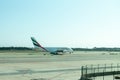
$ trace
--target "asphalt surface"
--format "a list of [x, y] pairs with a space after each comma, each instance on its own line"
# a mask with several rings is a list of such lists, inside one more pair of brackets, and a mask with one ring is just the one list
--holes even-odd
[[21, 56], [17, 55], [13, 57], [14, 56], [4, 56], [0, 57], [0, 63], [19, 63], [34, 62], [49, 62], [64, 61], [85, 61], [89, 60], [87, 61], [92, 60], [120, 60], [120, 55], [89, 55], [91, 54], [86, 55], [74, 54], [69, 55], [71, 54], [67, 55], [52, 55], [54, 56], [48, 55], [42, 56], [38, 55], [32, 56], [27, 55]]
[[[66, 72], [70, 72], [79, 71], [80, 73], [80, 69], [83, 64], [85, 65], [90, 64], [98, 64], [105, 63], [109, 62], [109, 63], [118, 61], [119, 63], [120, 57], [119, 59], [120, 55], [119, 52], [116, 56], [116, 53], [112, 55], [109, 55], [108, 52], [99, 52], [101, 53], [94, 52], [90, 52], [90, 54], [85, 52], [83, 53], [84, 52], [80, 53], [82, 52], [77, 52], [77, 53], [61, 55], [25, 55], [21, 54], [23, 55], [17, 54], [13, 55], [9, 54], [5, 55], [3, 54], [1, 55], [0, 53], [0, 66], [1, 64], [0, 71], [0, 76], [5, 76], [26, 74], [28, 74], [32, 75], [30, 74], [41, 73], [39, 74], [43, 73], [51, 75], [49, 74], [54, 73], [55, 73], [54, 75], [56, 75], [56, 72], [57, 73]], [[37, 70], [33, 70], [37, 68], [38, 68], [40, 69]], [[12, 70], [10, 71], [6, 72], [8, 71], [6, 70]], [[78, 76], [77, 76], [78, 78], [80, 77]], [[46, 74], [45, 76], [47, 76]], [[106, 54], [103, 54], [104, 53]], [[79, 76], [79, 73], [78, 74]]]
[[60, 72], [73, 71], [77, 71], [82, 69], [78, 68], [75, 68], [73, 69], [64, 69], [54, 70], [50, 70], [38, 71], [34, 71], [29, 69], [25, 70], [17, 70], [16, 72], [4, 73], [0, 73], [0, 76], [7, 75], [17, 75], [24, 74], [28, 74], [41, 73], [47, 73], [56, 72]]

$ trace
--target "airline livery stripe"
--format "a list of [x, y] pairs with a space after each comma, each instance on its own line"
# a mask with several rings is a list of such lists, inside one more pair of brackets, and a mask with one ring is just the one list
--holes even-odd
[[41, 48], [46, 51], [48, 51], [43, 47], [32, 37], [31, 38], [31, 39], [33, 43], [33, 45]]
[[34, 45], [41, 48], [46, 51], [48, 51], [38, 43], [37, 42], [33, 42]]
[[35, 46], [40, 47], [38, 44], [34, 43], [33, 43]]

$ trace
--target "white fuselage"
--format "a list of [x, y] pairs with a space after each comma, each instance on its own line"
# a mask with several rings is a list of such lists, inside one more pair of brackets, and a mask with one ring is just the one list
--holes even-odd
[[60, 52], [60, 51], [64, 53], [66, 52], [73, 53], [73, 50], [71, 48], [65, 47], [44, 47], [47, 51], [52, 52]]

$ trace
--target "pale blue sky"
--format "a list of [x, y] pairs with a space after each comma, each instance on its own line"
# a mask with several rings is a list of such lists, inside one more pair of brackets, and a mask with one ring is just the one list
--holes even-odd
[[96, 47], [120, 47], [120, 0], [0, 0], [0, 47], [4, 46], [14, 46], [33, 47], [32, 43], [30, 39], [31, 36], [35, 37], [43, 46], [57, 46], [78, 47], [89, 47], [87, 48]]

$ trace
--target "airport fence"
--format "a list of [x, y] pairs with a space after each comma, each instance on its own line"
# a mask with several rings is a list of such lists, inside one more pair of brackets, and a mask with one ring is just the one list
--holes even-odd
[[106, 79], [104, 78], [105, 76], [109, 76], [112, 75], [113, 77], [114, 78], [110, 80], [119, 79], [120, 80], [120, 76], [116, 76], [119, 74], [120, 74], [120, 63], [116, 64], [104, 64], [90, 65], [82, 66], [81, 69], [81, 75], [80, 80], [95, 80], [95, 77], [104, 77], [101, 79], [104, 80]]

